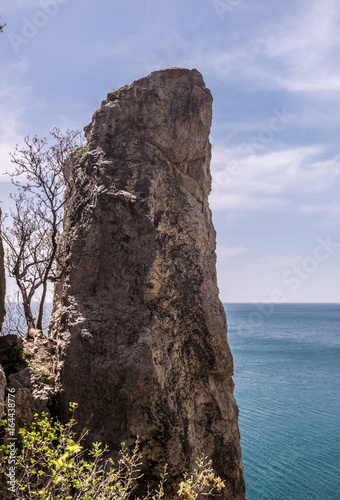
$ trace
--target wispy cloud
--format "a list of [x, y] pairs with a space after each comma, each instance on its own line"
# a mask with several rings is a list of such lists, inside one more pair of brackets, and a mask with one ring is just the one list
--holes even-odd
[[297, 264], [304, 258], [300, 255], [296, 256], [278, 255], [266, 255], [259, 258], [255, 259], [246, 267], [250, 270], [262, 270], [265, 272], [271, 269], [280, 270]]
[[[271, 18], [269, 22], [256, 23], [248, 30], [241, 43], [227, 45], [221, 40], [218, 45], [215, 39], [210, 42], [194, 43], [182, 39], [180, 45], [183, 50], [177, 49], [180, 36], [173, 37], [173, 53], [183, 65], [198, 67], [204, 73], [212, 75], [228, 82], [249, 83], [253, 88], [277, 90], [284, 89], [293, 92], [328, 92], [333, 91], [338, 94], [340, 90], [340, 60], [339, 56], [340, 36], [339, 28], [340, 12], [340, 3], [336, 0], [326, 0], [321, 3], [316, 0], [309, 1], [305, 0], [297, 3], [285, 17]], [[250, 12], [253, 16], [256, 7]], [[247, 16], [246, 10], [243, 16]]]
[[246, 247], [240, 246], [236, 247], [232, 247], [221, 245], [217, 245], [217, 249], [216, 250], [218, 257], [219, 260], [225, 260], [230, 258], [248, 253], [249, 251]]
[[[33, 98], [32, 93], [33, 89], [29, 86], [24, 84], [22, 80], [27, 68], [25, 62], [22, 58], [20, 61], [15, 63], [4, 65], [0, 77], [0, 116], [4, 118], [0, 122], [0, 153], [1, 173], [12, 169], [9, 153], [17, 143], [22, 141], [27, 132], [25, 129], [27, 125], [27, 115], [26, 117], [27, 108], [30, 104]], [[8, 177], [1, 177], [0, 182], [4, 182], [8, 181]]]
[[259, 211], [263, 210], [280, 211], [297, 211], [301, 213], [334, 213], [337, 208], [337, 187], [340, 182], [340, 155], [332, 158], [324, 158], [324, 149], [320, 146], [312, 146], [287, 149], [243, 157], [240, 149], [229, 149], [222, 147], [216, 147], [213, 153], [212, 169], [213, 173], [213, 189], [210, 202], [214, 210], [221, 210], [232, 207], [237, 210], [246, 210]]
[[272, 75], [277, 84], [293, 91], [324, 91], [333, 90], [340, 91], [340, 65], [339, 52], [340, 36], [339, 29], [340, 5], [337, 0], [329, 0], [321, 3], [317, 1], [304, 2], [298, 12], [293, 11], [285, 23], [278, 23], [275, 27], [275, 33], [271, 33], [264, 37], [262, 44], [257, 41], [258, 49], [262, 50], [269, 59], [280, 61], [282, 65], [282, 71]]

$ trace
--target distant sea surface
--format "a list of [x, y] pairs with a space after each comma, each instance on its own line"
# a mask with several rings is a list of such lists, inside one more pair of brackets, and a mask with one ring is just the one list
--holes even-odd
[[235, 396], [240, 411], [239, 424], [247, 490], [247, 500], [340, 500], [340, 304], [282, 304], [278, 305], [260, 304], [224, 304], [228, 322], [228, 339], [234, 357], [235, 371]]

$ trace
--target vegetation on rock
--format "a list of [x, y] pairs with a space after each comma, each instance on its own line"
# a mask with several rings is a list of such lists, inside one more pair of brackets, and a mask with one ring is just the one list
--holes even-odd
[[[37, 413], [31, 426], [19, 430], [21, 444], [15, 461], [15, 477], [16, 481], [15, 492], [17, 499], [40, 500], [88, 500], [125, 499], [134, 498], [134, 492], [142, 476], [141, 471], [142, 462], [138, 437], [132, 452], [123, 442], [117, 463], [109, 458], [104, 458], [108, 448], [99, 443], [93, 443], [92, 447], [87, 453], [80, 444], [87, 432], [85, 429], [78, 438], [74, 430], [75, 423], [74, 414], [77, 404], [71, 402], [70, 409], [72, 413], [69, 421], [65, 424], [53, 420], [44, 412], [40, 417]], [[178, 496], [186, 500], [192, 500], [211, 495], [216, 491], [221, 491], [225, 486], [219, 477], [216, 477], [207, 459], [203, 457], [197, 461], [197, 467], [192, 474], [186, 474], [178, 489]], [[147, 493], [144, 499], [159, 500], [166, 497], [164, 488], [167, 474], [165, 465], [157, 490]], [[0, 473], [9, 475], [9, 448], [4, 445], [1, 447], [0, 466]], [[7, 421], [4, 417], [3, 422], [5, 429]]]

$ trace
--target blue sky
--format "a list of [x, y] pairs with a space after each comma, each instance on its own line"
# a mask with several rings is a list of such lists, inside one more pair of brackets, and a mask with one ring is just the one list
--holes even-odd
[[[198, 68], [214, 97], [214, 113], [211, 140], [213, 147], [213, 189], [210, 200], [217, 237], [218, 277], [221, 297], [224, 302], [339, 302], [340, 290], [339, 270], [340, 264], [339, 189], [340, 185], [339, 150], [340, 116], [340, 3], [336, 0], [287, 0], [283, 2], [264, 0], [124, 0], [1, 0], [0, 21], [8, 24], [0, 38], [0, 172], [11, 168], [8, 152], [28, 134], [46, 136], [55, 125], [61, 128], [83, 128], [108, 92], [158, 69], [173, 67]], [[6, 210], [9, 185], [7, 177], [2, 176], [0, 190], [1, 207]]]

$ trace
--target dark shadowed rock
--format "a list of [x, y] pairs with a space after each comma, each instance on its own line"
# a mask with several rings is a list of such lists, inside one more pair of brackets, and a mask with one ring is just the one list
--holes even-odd
[[54, 348], [52, 340], [42, 336], [34, 340], [28, 337], [24, 338], [14, 335], [8, 335], [4, 336], [0, 336], [0, 364], [3, 368], [3, 374], [0, 373], [0, 397], [1, 395], [1, 380], [4, 380], [5, 386], [15, 391], [15, 399], [16, 429], [18, 430], [26, 424], [31, 424], [35, 413], [49, 412], [52, 404], [52, 400], [51, 396], [54, 391], [55, 378], [52, 374], [53, 369], [52, 365]]
[[119, 449], [121, 440], [130, 446], [140, 436], [145, 468], [144, 481], [155, 485], [165, 463], [169, 463], [168, 498], [177, 497], [176, 488], [184, 471], [189, 470], [202, 453], [211, 457], [215, 471], [226, 481], [224, 499], [245, 499], [245, 491], [238, 425], [238, 411], [233, 395], [233, 362], [227, 341], [226, 316], [219, 298], [216, 278], [215, 233], [208, 204], [208, 196], [211, 188], [209, 135], [212, 117], [212, 98], [198, 70], [172, 69], [156, 72], [108, 95], [86, 130], [88, 147], [76, 153], [67, 167], [66, 176], [72, 188], [72, 195], [67, 207], [66, 271], [61, 304], [55, 304], [52, 330], [58, 342], [57, 414], [68, 419], [68, 402], [79, 403], [78, 421], [81, 429], [91, 418], [89, 439], [108, 443], [113, 451]]

